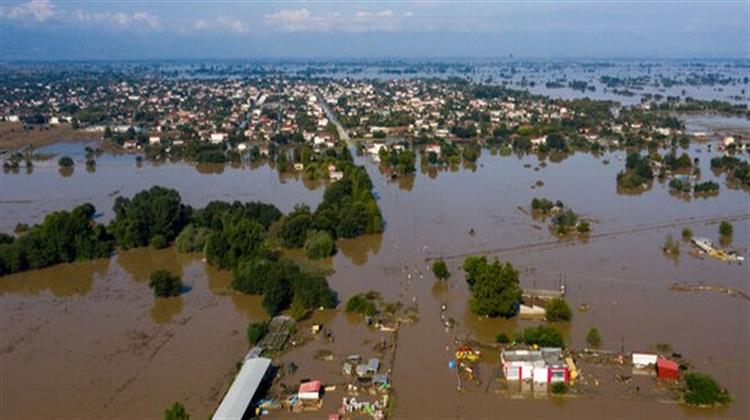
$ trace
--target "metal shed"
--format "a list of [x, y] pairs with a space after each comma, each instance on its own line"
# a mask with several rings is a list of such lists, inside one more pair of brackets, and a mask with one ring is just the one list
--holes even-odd
[[271, 359], [258, 357], [253, 358], [249, 358], [245, 361], [231, 386], [212, 418], [214, 420], [238, 420], [243, 418], [256, 393], [267, 373], [271, 363]]

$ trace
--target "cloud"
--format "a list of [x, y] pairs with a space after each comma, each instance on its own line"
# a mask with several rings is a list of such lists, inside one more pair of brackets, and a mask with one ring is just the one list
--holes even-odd
[[31, 18], [38, 22], [45, 22], [56, 14], [54, 6], [49, 0], [30, 0], [29, 2], [17, 5], [11, 8], [8, 13], [8, 17], [12, 19], [24, 19]]
[[293, 10], [285, 9], [264, 16], [264, 22], [270, 29], [282, 32], [353, 32], [386, 31], [390, 32], [403, 30], [407, 31], [411, 29], [408, 24], [408, 20], [415, 15], [409, 12], [400, 15], [389, 9], [378, 11], [372, 11], [360, 10], [353, 14], [343, 15], [339, 13], [332, 13], [316, 14], [305, 8]]
[[156, 16], [147, 12], [136, 12], [132, 14], [121, 12], [94, 12], [96, 13], [86, 12], [79, 9], [70, 15], [71, 19], [78, 23], [101, 25], [113, 24], [121, 29], [132, 28], [139, 29], [160, 30], [162, 26], [160, 19]]
[[197, 20], [192, 26], [192, 29], [196, 31], [200, 31], [205, 29], [208, 28], [208, 24], [205, 20], [201, 19]]
[[219, 28], [227, 31], [239, 34], [249, 33], [249, 26], [245, 23], [239, 20], [231, 18], [225, 17], [219, 17], [216, 19], [216, 23]]
[[137, 12], [132, 15], [132, 19], [134, 23], [146, 25], [149, 28], [153, 30], [157, 30], [161, 28], [161, 24], [157, 16], [147, 12]]
[[327, 32], [333, 29], [339, 15], [331, 13], [329, 14], [315, 15], [305, 8], [293, 10], [281, 10], [275, 13], [265, 15], [264, 20], [267, 26], [271, 27], [272, 29], [284, 32]]

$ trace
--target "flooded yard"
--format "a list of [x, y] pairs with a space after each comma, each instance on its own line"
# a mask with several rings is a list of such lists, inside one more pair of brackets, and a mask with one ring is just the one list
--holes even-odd
[[[679, 258], [666, 257], [660, 249], [668, 233], [679, 239], [682, 228], [690, 228], [695, 235], [716, 239], [719, 221], [731, 220], [735, 227], [731, 246], [747, 257], [750, 244], [750, 203], [747, 191], [727, 188], [722, 175], [718, 197], [683, 200], [670, 195], [667, 185], [655, 181], [651, 189], [637, 196], [618, 193], [615, 180], [625, 161], [622, 150], [597, 157], [582, 153], [542, 166], [538, 156], [499, 156], [484, 150], [475, 167], [415, 175], [395, 182], [388, 181], [368, 159], [359, 158], [372, 177], [386, 223], [384, 234], [339, 241], [339, 253], [329, 262], [335, 271], [328, 280], [342, 302], [355, 293], [375, 289], [384, 299], [418, 307], [420, 321], [400, 327], [392, 372], [397, 418], [494, 417], [641, 417], [663, 418], [706, 416], [750, 418], [750, 355], [750, 302], [718, 293], [679, 293], [668, 290], [676, 282], [720, 284], [750, 293], [748, 266], [687, 255], [691, 245], [683, 241]], [[0, 279], [0, 370], [1, 418], [87, 417], [158, 417], [174, 400], [183, 400], [193, 418], [206, 418], [216, 409], [248, 347], [244, 332], [249, 321], [267, 318], [258, 298], [236, 294], [230, 288], [231, 274], [207, 266], [198, 255], [177, 254], [173, 249], [122, 251], [112, 258], [21, 273]], [[465, 256], [481, 254], [511, 262], [520, 270], [522, 287], [555, 289], [563, 280], [574, 315], [571, 324], [558, 326], [570, 348], [584, 348], [586, 331], [595, 325], [601, 333], [605, 350], [650, 351], [657, 342], [666, 343], [732, 392], [735, 403], [721, 411], [690, 409], [672, 402], [649, 401], [604, 388], [599, 395], [574, 398], [500, 396], [497, 378], [498, 352], [484, 352], [479, 375], [483, 383], [478, 391], [458, 392], [455, 372], [448, 368], [458, 336], [493, 342], [498, 332], [512, 334], [535, 321], [479, 318], [467, 309], [469, 294], [460, 266]], [[37, 223], [50, 211], [69, 208], [87, 200], [95, 205], [103, 221], [110, 219], [113, 201], [117, 194], [128, 196], [155, 184], [177, 189], [188, 204], [201, 206], [212, 200], [266, 201], [286, 212], [299, 202], [317, 205], [324, 190], [299, 180], [281, 178], [269, 165], [203, 171], [184, 163], [136, 166], [133, 156], [103, 156], [92, 174], [80, 165], [70, 177], [62, 177], [54, 164], [36, 166], [32, 173], [2, 174], [1, 230], [9, 233], [19, 223]], [[329, 344], [317, 341], [284, 355], [283, 362], [296, 361], [301, 371], [290, 382], [306, 376], [335, 382], [343, 356], [372, 346], [378, 335], [341, 310], [316, 312], [313, 318], [332, 330], [337, 340]], [[585, 239], [559, 240], [525, 211], [534, 196], [563, 201], [592, 222], [592, 233]], [[147, 283], [147, 275], [158, 268], [180, 273], [192, 290], [182, 296], [156, 302]], [[699, 158], [704, 180], [716, 180], [708, 161], [719, 154], [696, 144], [689, 153]], [[444, 257], [453, 275], [445, 282], [437, 282], [429, 269], [431, 259]], [[323, 347], [337, 356], [334, 362], [306, 362]], [[340, 395], [333, 392], [317, 419], [336, 410]], [[447, 330], [440, 317], [442, 305], [456, 326]], [[575, 309], [582, 303], [591, 307], [586, 313]]]

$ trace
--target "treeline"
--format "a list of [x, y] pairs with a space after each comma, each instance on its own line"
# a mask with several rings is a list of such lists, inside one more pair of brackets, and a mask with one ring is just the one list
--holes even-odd
[[0, 234], [0, 275], [47, 267], [57, 264], [106, 257], [112, 252], [114, 241], [112, 237], [102, 225], [96, 225], [92, 219], [95, 213], [95, 207], [90, 204], [84, 204], [69, 211], [58, 211], [47, 215], [42, 223], [34, 226], [17, 238], [6, 234]]
[[720, 172], [726, 172], [728, 176], [746, 185], [750, 185], [750, 165], [747, 161], [731, 156], [724, 156], [720, 157], [713, 157], [710, 162], [713, 170]]
[[17, 238], [7, 235], [0, 236], [0, 275], [80, 260], [108, 257], [115, 248], [124, 249], [147, 246], [162, 248], [174, 242], [179, 252], [203, 252], [209, 264], [234, 271], [233, 288], [244, 293], [263, 294], [263, 307], [273, 315], [291, 306], [295, 313], [300, 314], [317, 307], [334, 307], [337, 302], [336, 293], [329, 288], [324, 274], [304, 270], [293, 261], [282, 258], [278, 244], [288, 248], [301, 247], [310, 239], [313, 243], [310, 247], [316, 255], [334, 252], [335, 246], [321, 239], [321, 233], [331, 238], [355, 236], [382, 231], [382, 217], [372, 192], [372, 183], [364, 168], [349, 164], [344, 167], [344, 179], [328, 186], [323, 201], [312, 214], [306, 206], [299, 206], [286, 217], [273, 205], [258, 202], [242, 203], [212, 202], [199, 210], [183, 204], [178, 191], [158, 186], [138, 193], [131, 198], [117, 197], [114, 206], [115, 217], [106, 227], [93, 221], [95, 209], [91, 204], [80, 205], [71, 212], [63, 211], [53, 213]]

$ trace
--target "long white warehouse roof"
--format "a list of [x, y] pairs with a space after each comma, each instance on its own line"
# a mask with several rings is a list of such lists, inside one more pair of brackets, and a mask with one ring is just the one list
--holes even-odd
[[212, 418], [214, 420], [237, 420], [242, 419], [257, 390], [265, 376], [271, 363], [271, 359], [257, 357], [247, 359], [242, 366], [236, 378]]

